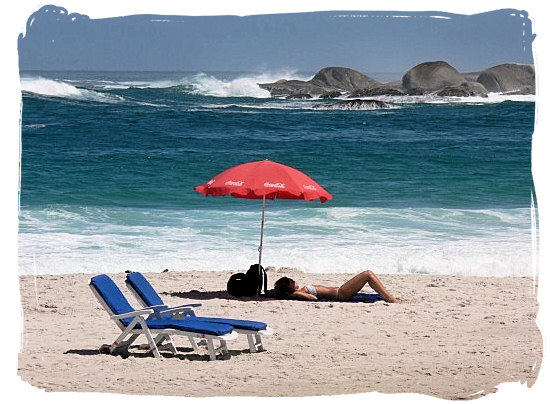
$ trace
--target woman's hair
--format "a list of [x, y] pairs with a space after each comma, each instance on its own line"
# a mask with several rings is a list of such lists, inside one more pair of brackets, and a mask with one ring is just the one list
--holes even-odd
[[284, 298], [282, 299], [288, 298], [290, 294], [294, 293], [294, 281], [290, 278], [286, 277], [282, 277], [275, 282], [274, 286], [275, 296], [278, 298]]

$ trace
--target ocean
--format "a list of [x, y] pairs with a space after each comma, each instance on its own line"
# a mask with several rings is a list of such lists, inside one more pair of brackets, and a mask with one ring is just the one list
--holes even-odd
[[19, 233], [19, 274], [109, 273], [125, 271], [244, 270], [257, 261], [262, 201], [220, 197], [204, 197], [192, 189], [226, 168], [249, 161], [271, 159], [306, 172], [335, 197], [326, 203], [282, 200], [267, 201], [262, 265], [278, 267], [294, 267], [306, 272], [350, 273], [369, 268], [378, 273], [411, 273], [488, 276], [532, 276], [536, 275], [537, 223], [536, 197], [531, 172], [531, 145], [535, 119], [535, 97], [491, 94], [487, 98], [375, 97], [390, 104], [388, 109], [335, 110], [330, 107], [334, 100], [273, 98], [256, 84], [284, 78], [309, 79], [312, 75], [296, 72], [261, 73], [168, 72], [21, 72], [22, 93]]

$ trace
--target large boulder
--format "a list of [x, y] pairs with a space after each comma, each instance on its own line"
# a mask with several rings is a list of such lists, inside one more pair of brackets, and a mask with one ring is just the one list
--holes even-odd
[[353, 69], [342, 67], [328, 67], [321, 70], [310, 80], [280, 80], [273, 83], [258, 84], [262, 88], [268, 90], [273, 97], [286, 96], [292, 98], [305, 98], [309, 96], [324, 98], [332, 98], [345, 96], [349, 98], [364, 97], [371, 97], [384, 95], [418, 95], [435, 94], [441, 96], [486, 96], [488, 92], [504, 92], [518, 94], [535, 94], [535, 73], [533, 65], [507, 64], [492, 67], [481, 72], [460, 73], [445, 61], [424, 62], [409, 70], [400, 81], [383, 84]]
[[408, 93], [412, 91], [419, 93], [433, 92], [448, 87], [455, 87], [464, 83], [465, 79], [457, 70], [446, 62], [441, 61], [422, 63], [412, 68], [403, 76], [402, 81], [403, 89]]
[[348, 92], [358, 89], [362, 89], [380, 85], [380, 83], [361, 73], [352, 69], [341, 67], [327, 67], [319, 71], [312, 79], [307, 81], [297, 80], [280, 80], [273, 83], [265, 83], [257, 84], [262, 88], [268, 90], [272, 96], [286, 96], [298, 94], [309, 94], [313, 96], [319, 96], [336, 92]]
[[534, 66], [529, 64], [502, 64], [482, 71], [477, 78], [477, 82], [481, 84], [490, 92], [508, 92], [535, 93], [535, 73]]
[[352, 91], [358, 89], [368, 88], [379, 85], [380, 83], [373, 79], [353, 69], [342, 67], [327, 67], [319, 71], [310, 81], [311, 84], [321, 87], [325, 87], [342, 91]]

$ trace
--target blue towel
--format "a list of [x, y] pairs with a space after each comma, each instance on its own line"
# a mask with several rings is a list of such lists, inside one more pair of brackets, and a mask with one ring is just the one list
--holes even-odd
[[372, 303], [377, 301], [384, 300], [384, 298], [379, 294], [373, 294], [357, 293], [349, 300], [352, 302]]

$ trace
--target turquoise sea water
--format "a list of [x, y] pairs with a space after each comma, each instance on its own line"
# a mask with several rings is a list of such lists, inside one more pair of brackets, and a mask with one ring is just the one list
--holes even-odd
[[537, 213], [532, 208], [531, 144], [535, 110], [534, 97], [491, 94], [488, 98], [378, 97], [392, 106], [388, 109], [346, 111], [323, 109], [328, 100], [291, 100], [272, 98], [256, 84], [289, 76], [227, 73], [132, 73], [22, 72], [21, 175], [19, 243], [19, 273], [115, 272], [129, 269], [146, 271], [244, 269], [256, 260], [262, 202], [229, 198], [206, 198], [192, 190], [221, 170], [240, 163], [268, 158], [303, 170], [333, 194], [334, 199], [326, 203], [278, 200], [267, 202], [263, 265], [298, 267], [307, 272], [353, 272], [366, 267], [385, 273], [432, 273], [495, 276], [533, 276], [533, 229]]

